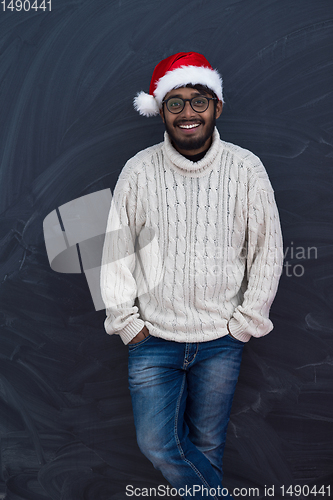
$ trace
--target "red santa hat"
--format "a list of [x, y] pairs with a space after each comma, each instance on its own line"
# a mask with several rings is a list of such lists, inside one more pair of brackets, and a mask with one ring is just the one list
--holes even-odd
[[180, 52], [169, 57], [161, 61], [155, 68], [152, 77], [148, 94], [142, 91], [138, 93], [134, 100], [134, 107], [142, 116], [153, 116], [159, 114], [159, 110], [162, 105], [162, 101], [165, 96], [170, 90], [192, 84], [194, 85], [199, 84], [206, 86], [214, 92], [218, 98], [223, 102], [222, 79], [217, 70], [214, 70], [205, 57], [199, 53], [193, 52]]

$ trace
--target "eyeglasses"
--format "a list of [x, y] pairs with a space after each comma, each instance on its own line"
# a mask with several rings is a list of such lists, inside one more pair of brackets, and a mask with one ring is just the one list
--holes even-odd
[[204, 96], [199, 95], [189, 99], [185, 99], [178, 97], [171, 97], [161, 102], [166, 104], [168, 111], [174, 114], [177, 114], [183, 111], [186, 102], [189, 102], [192, 109], [196, 112], [201, 113], [207, 110], [209, 105], [209, 100], [217, 100], [217, 98], [211, 98]]

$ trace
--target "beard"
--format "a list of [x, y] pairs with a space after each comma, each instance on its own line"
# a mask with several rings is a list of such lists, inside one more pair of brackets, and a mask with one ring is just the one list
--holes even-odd
[[174, 126], [183, 123], [187, 122], [184, 120], [177, 122], [170, 127], [165, 120], [165, 128], [172, 141], [173, 145], [179, 148], [179, 149], [186, 150], [190, 151], [199, 149], [204, 146], [206, 142], [213, 134], [216, 122], [215, 113], [211, 120], [207, 121], [202, 120], [200, 121], [204, 126], [207, 122], [207, 128], [205, 133], [201, 137], [195, 138], [190, 137], [182, 139], [176, 137], [173, 130]]

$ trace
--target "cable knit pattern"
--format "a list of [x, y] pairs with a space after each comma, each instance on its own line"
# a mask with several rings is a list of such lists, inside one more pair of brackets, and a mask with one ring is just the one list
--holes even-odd
[[260, 160], [250, 152], [232, 144], [221, 141], [215, 128], [212, 144], [204, 158], [197, 162], [192, 162], [181, 155], [174, 149], [167, 134], [163, 142], [140, 152], [128, 161], [122, 171], [115, 189], [105, 240], [101, 273], [101, 287], [107, 315], [105, 327], [108, 334], [118, 333], [126, 345], [146, 325], [152, 335], [180, 342], [199, 342], [212, 340], [228, 334], [228, 327], [233, 336], [246, 343], [250, 338], [266, 335], [273, 327], [269, 317], [269, 310], [275, 295], [282, 268], [283, 253], [280, 225], [272, 188], [266, 172]]

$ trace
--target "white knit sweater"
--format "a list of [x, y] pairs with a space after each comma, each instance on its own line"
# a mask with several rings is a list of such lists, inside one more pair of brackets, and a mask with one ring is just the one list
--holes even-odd
[[101, 272], [101, 287], [107, 315], [105, 327], [108, 334], [118, 333], [126, 345], [146, 325], [151, 335], [179, 342], [202, 342], [228, 335], [227, 323], [232, 335], [243, 342], [268, 334], [273, 327], [269, 317], [269, 310], [275, 295], [282, 267], [283, 254], [281, 233], [278, 214], [271, 185], [263, 165], [254, 154], [235, 145], [221, 141], [215, 128], [212, 144], [204, 158], [197, 162], [189, 161], [174, 149], [167, 134], [163, 142], [140, 152], [128, 161], [122, 171], [115, 189], [107, 227]]

